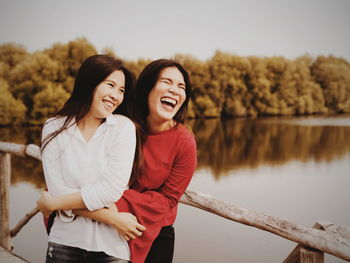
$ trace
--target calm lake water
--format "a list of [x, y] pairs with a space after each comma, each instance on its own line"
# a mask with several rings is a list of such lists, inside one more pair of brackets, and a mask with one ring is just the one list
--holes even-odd
[[[350, 226], [350, 115], [334, 117], [243, 119], [221, 121], [216, 119], [189, 121], [196, 136], [198, 147], [198, 166], [189, 188], [194, 191], [205, 193], [238, 206], [282, 218], [306, 226], [311, 226], [318, 220], [333, 222], [338, 225]], [[237, 262], [241, 263], [260, 262], [266, 263], [283, 261], [296, 244], [272, 234], [228, 220], [192, 207], [180, 205], [178, 218], [175, 224], [176, 232], [176, 243], [174, 263], [193, 262]], [[35, 206], [35, 202], [44, 187], [44, 182], [40, 162], [30, 159], [12, 158], [13, 170], [10, 197], [10, 219], [12, 227], [29, 211]], [[43, 226], [41, 215], [36, 215], [19, 233], [13, 240], [14, 252], [32, 262], [44, 262], [47, 243], [47, 236]], [[20, 128], [0, 128], [0, 140], [26, 144], [39, 142], [40, 128]], [[326, 255], [326, 262], [346, 262], [332, 256]]]

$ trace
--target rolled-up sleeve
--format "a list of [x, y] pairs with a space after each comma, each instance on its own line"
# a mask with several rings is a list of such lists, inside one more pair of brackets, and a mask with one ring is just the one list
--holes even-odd
[[128, 184], [132, 169], [135, 151], [136, 141], [136, 133], [134, 124], [129, 119], [111, 144], [113, 144], [112, 149], [108, 155], [106, 168], [102, 172], [101, 180], [93, 184], [89, 184], [81, 188], [81, 196], [87, 208], [91, 211], [111, 206], [115, 202], [121, 197]]
[[[62, 171], [62, 166], [60, 156], [63, 153], [59, 146], [58, 142], [56, 138], [55, 138], [49, 142], [42, 152], [42, 163], [45, 177], [46, 185], [50, 194], [54, 196], [69, 194], [79, 191], [79, 189], [72, 188], [67, 186], [67, 184], [64, 179]], [[56, 125], [52, 125], [49, 119], [45, 124], [43, 128], [42, 135], [42, 141], [49, 135], [57, 130], [55, 126]]]
[[[64, 179], [62, 171], [62, 166], [60, 156], [63, 153], [59, 146], [57, 139], [52, 139], [47, 145], [42, 152], [42, 162], [45, 178], [46, 185], [49, 193], [54, 196], [58, 196], [63, 195], [74, 193], [79, 191], [80, 189], [76, 188], [68, 187]], [[48, 136], [52, 133], [58, 129], [48, 120], [45, 124], [43, 128], [42, 135], [42, 141]], [[59, 210], [58, 215], [61, 220], [66, 222], [70, 221], [74, 219], [74, 215], [71, 210], [65, 210], [63, 215]]]

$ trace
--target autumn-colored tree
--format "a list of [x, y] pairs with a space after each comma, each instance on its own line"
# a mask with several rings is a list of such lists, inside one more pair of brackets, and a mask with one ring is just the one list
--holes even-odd
[[7, 81], [3, 79], [0, 78], [0, 95], [1, 93], [0, 100], [0, 125], [12, 125], [21, 123], [24, 121], [26, 109], [25, 105], [19, 100], [14, 98], [10, 91], [9, 92], [9, 87]]
[[211, 96], [217, 103], [221, 113], [224, 116], [247, 116], [250, 109], [250, 98], [248, 95], [248, 88], [246, 84], [246, 79], [247, 75], [251, 70], [251, 62], [246, 58], [237, 56], [227, 53], [217, 51], [214, 55], [208, 62], [211, 75], [211, 86], [216, 87], [214, 88]]
[[94, 46], [85, 38], [78, 38], [65, 44], [58, 43], [54, 44], [51, 48], [44, 50], [44, 53], [48, 55], [52, 60], [58, 63], [57, 72], [58, 75], [55, 81], [57, 83], [61, 83], [64, 89], [70, 93], [73, 89], [74, 81], [76, 74], [82, 62], [91, 55], [95, 55], [97, 52]]
[[1, 45], [0, 46], [0, 61], [8, 65], [11, 69], [20, 63], [27, 57], [29, 56], [29, 54], [24, 46], [14, 43], [6, 43]]
[[148, 59], [139, 58], [141, 59], [139, 59], [135, 61], [125, 61], [125, 65], [135, 76], [136, 77], [140, 76], [139, 75], [146, 65], [147, 65], [152, 61]]
[[310, 68], [315, 79], [321, 86], [323, 90], [326, 103], [326, 107], [328, 107], [331, 112], [341, 113], [344, 112], [350, 112], [350, 64], [344, 59], [331, 56], [326, 57], [322, 56], [319, 56]]
[[302, 56], [289, 63], [288, 64], [283, 74], [278, 87], [280, 95], [280, 101], [284, 101], [284, 105], [279, 109], [282, 115], [300, 114], [304, 114], [327, 113], [327, 109], [325, 106], [325, 101], [323, 92], [319, 84], [314, 79], [311, 74], [310, 67], [313, 61], [312, 57], [306, 56]]
[[70, 96], [68, 92], [64, 90], [62, 86], [58, 85], [50, 84], [46, 88], [39, 92], [35, 95], [33, 100], [34, 102], [33, 109], [31, 113], [32, 120], [31, 121], [32, 124], [43, 124], [47, 118], [52, 116], [54, 114], [60, 109], [61, 109], [64, 104]]
[[[193, 88], [193, 96], [190, 101], [188, 109], [188, 115], [195, 118], [210, 117], [236, 117], [276, 115], [294, 115], [336, 113], [350, 112], [350, 64], [344, 59], [331, 56], [327, 57], [320, 56], [315, 59], [309, 56], [303, 56], [292, 60], [281, 57], [242, 57], [228, 53], [217, 51], [210, 59], [203, 61], [190, 55], [178, 54], [174, 56], [189, 72]], [[57, 106], [51, 106], [46, 102], [39, 102], [48, 96], [53, 104], [65, 100], [73, 88], [75, 76], [82, 62], [88, 57], [97, 53], [95, 47], [85, 38], [78, 38], [67, 43], [54, 43], [50, 48], [29, 54], [23, 46], [13, 43], [0, 44], [0, 79], [4, 80], [1, 85], [4, 95], [1, 99], [3, 104], [8, 100], [12, 103], [16, 101], [20, 112], [26, 109], [26, 117], [16, 117], [17, 122], [40, 123], [50, 114], [57, 110]], [[125, 65], [137, 76], [151, 60], [142, 58], [135, 61], [125, 61]], [[101, 52], [109, 55], [116, 56], [112, 48], [107, 47]]]
[[193, 94], [191, 102], [189, 106], [189, 117], [217, 117], [221, 115], [219, 108], [215, 104], [210, 96], [209, 91], [214, 88], [211, 85], [211, 78], [209, 70], [208, 63], [199, 60], [192, 56], [188, 55], [180, 54], [174, 56], [175, 60], [182, 64], [189, 73], [191, 81]]
[[33, 98], [36, 93], [44, 89], [52, 83], [54, 83], [57, 81], [59, 74], [59, 63], [53, 60], [47, 55], [42, 52], [36, 52], [31, 56], [26, 58], [23, 62], [19, 64], [12, 70], [10, 74], [9, 85], [9, 89], [13, 94], [17, 98], [21, 99], [24, 103], [29, 111], [28, 114], [29, 115], [33, 107]]

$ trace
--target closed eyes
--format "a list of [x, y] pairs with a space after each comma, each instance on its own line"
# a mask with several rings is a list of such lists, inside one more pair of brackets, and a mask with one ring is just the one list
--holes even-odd
[[[161, 81], [160, 82], [170, 85], [174, 82], [170, 79], [164, 78], [163, 78], [159, 80]], [[179, 88], [185, 90], [186, 88], [184, 84], [181, 83], [176, 86]]]

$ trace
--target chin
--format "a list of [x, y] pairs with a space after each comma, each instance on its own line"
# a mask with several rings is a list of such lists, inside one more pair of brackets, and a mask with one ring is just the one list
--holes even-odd
[[159, 117], [164, 121], [164, 122], [173, 120], [173, 117], [176, 115], [163, 115]]

